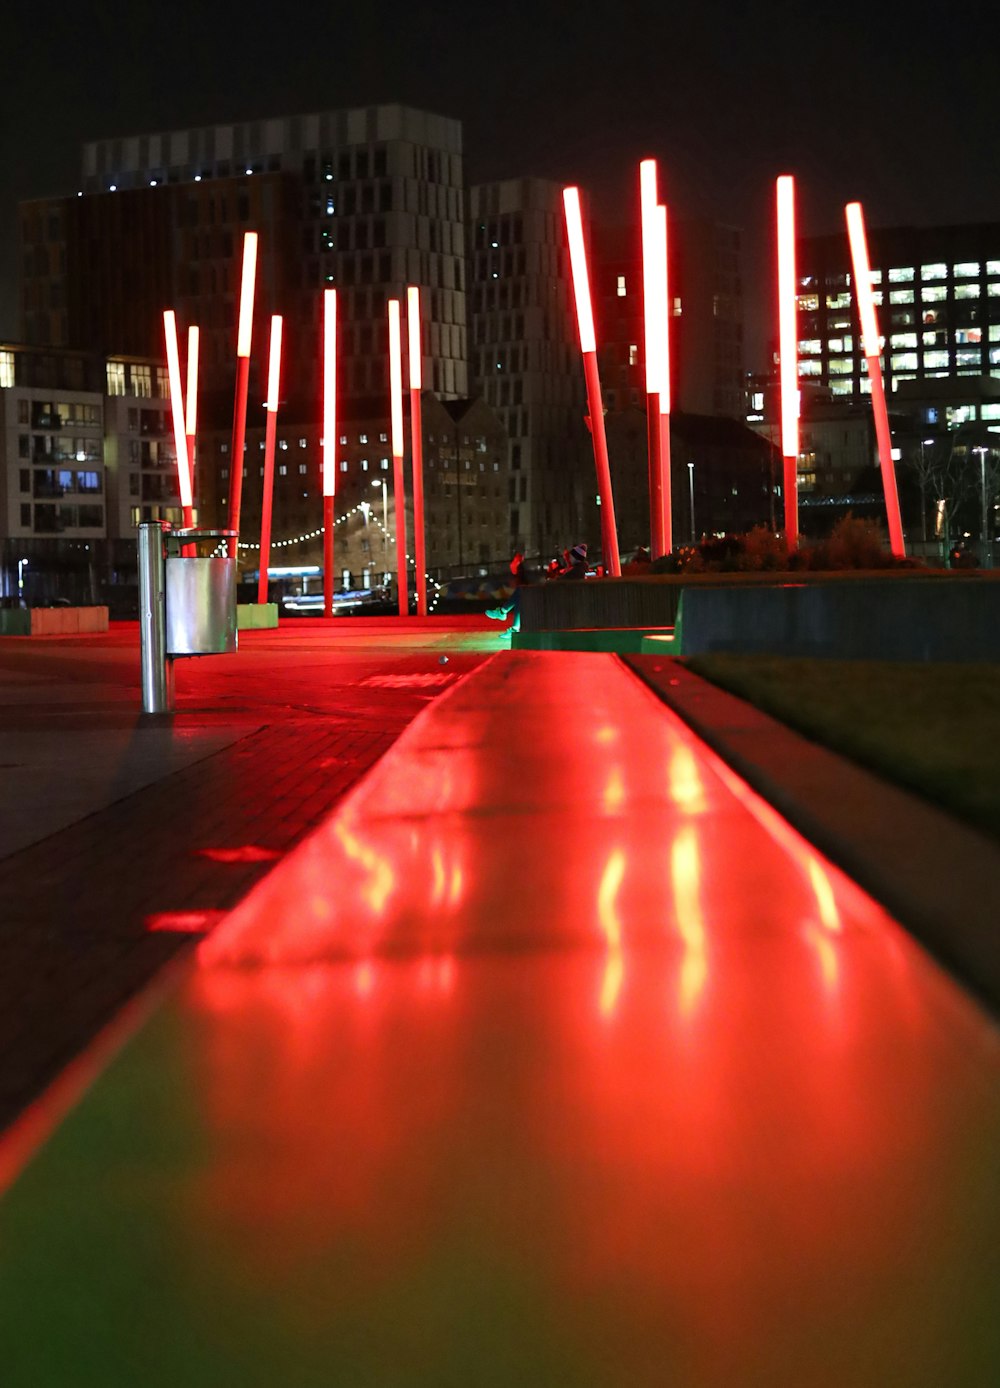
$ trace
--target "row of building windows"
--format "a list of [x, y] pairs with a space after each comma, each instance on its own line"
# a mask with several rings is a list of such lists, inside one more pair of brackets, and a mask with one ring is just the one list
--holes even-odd
[[[951, 301], [977, 300], [982, 297], [982, 286], [978, 283], [950, 285], [932, 285], [920, 287], [919, 303], [938, 303]], [[825, 295], [826, 308], [831, 311], [850, 308], [854, 305], [852, 296], [848, 291]], [[889, 290], [889, 302], [892, 306], [917, 303], [916, 291], [912, 289]], [[816, 294], [799, 294], [797, 298], [798, 309], [804, 313], [818, 312], [820, 304], [820, 296]], [[989, 281], [986, 286], [986, 298], [1000, 298], [1000, 281]], [[877, 307], [883, 306], [884, 294], [882, 290], [873, 291], [873, 301]]]

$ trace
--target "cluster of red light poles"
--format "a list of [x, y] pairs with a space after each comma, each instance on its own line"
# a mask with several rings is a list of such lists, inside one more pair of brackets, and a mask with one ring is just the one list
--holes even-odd
[[[639, 166], [645, 368], [652, 558], [668, 554], [673, 546], [670, 465], [670, 315], [667, 206], [659, 201], [657, 161], [647, 158]], [[799, 387], [798, 382], [795, 182], [791, 175], [776, 180], [776, 208], [781, 425], [785, 537], [789, 552], [798, 546]], [[578, 187], [566, 187], [562, 195], [596, 469], [605, 570], [614, 577], [621, 572], [589, 276]], [[880, 356], [880, 343], [861, 203], [853, 201], [845, 209], [863, 348], [867, 363], [892, 554], [905, 554]], [[175, 314], [169, 309], [163, 315], [180, 494], [185, 528], [193, 526], [193, 487], [197, 414], [198, 327], [189, 327], [186, 400], [182, 386]], [[332, 616], [334, 581], [334, 517], [337, 441], [337, 291], [328, 288], [323, 300], [323, 439], [324, 613]], [[229, 529], [239, 536], [244, 447], [258, 241], [257, 233], [247, 232], [244, 239], [237, 344], [237, 372], [232, 435]], [[422, 368], [419, 288], [407, 288], [408, 361], [417, 613], [427, 614], [421, 408]], [[401, 306], [398, 298], [388, 300], [390, 415], [394, 483], [399, 614], [408, 615], [405, 496]], [[282, 317], [274, 314], [270, 331], [258, 603], [266, 603], [273, 506], [274, 456], [282, 339]]]
[[[669, 553], [672, 547], [670, 467], [670, 308], [667, 261], [667, 207], [658, 201], [656, 160], [648, 159], [639, 164], [639, 185], [643, 278], [643, 309], [652, 559]], [[799, 405], [795, 247], [795, 186], [793, 176], [783, 175], [776, 180], [780, 386], [785, 538], [790, 553], [799, 542], [797, 466], [799, 450]], [[593, 441], [606, 570], [616, 576], [620, 571], [611, 478], [598, 369], [596, 338], [578, 187], [566, 187], [563, 196], [572, 280], [589, 409], [588, 422]], [[880, 470], [883, 482], [891, 552], [901, 558], [905, 551], [880, 358], [880, 344], [861, 203], [852, 202], [845, 209], [862, 340], [870, 380]]]
[[[322, 479], [324, 547], [324, 614], [332, 617], [334, 584], [334, 513], [337, 467], [337, 290], [327, 289], [323, 299]], [[243, 466], [258, 240], [257, 233], [247, 232], [244, 239], [237, 341], [237, 367], [231, 450], [231, 483], [229, 491], [229, 528], [238, 539], [241, 514]], [[193, 487], [197, 401], [198, 327], [189, 328], [186, 416], [174, 311], [163, 313], [173, 422], [184, 527], [193, 526]], [[419, 287], [407, 287], [408, 362], [415, 543], [417, 614], [427, 616], [421, 405], [422, 373]], [[408, 614], [400, 300], [388, 300], [391, 435], [396, 506], [397, 583], [400, 616]], [[266, 603], [273, 508], [274, 460], [282, 343], [282, 316], [271, 317], [267, 383], [264, 478], [257, 602]]]

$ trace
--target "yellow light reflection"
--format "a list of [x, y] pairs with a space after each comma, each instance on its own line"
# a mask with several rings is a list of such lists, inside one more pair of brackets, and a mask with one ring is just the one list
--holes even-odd
[[688, 1016], [704, 990], [708, 971], [705, 928], [700, 905], [700, 858], [697, 836], [693, 826], [688, 825], [679, 832], [673, 842], [671, 853], [671, 873], [677, 926], [685, 947], [679, 982], [679, 1004], [682, 1015]]
[[671, 756], [668, 773], [670, 796], [679, 809], [686, 814], [693, 815], [703, 813], [707, 807], [705, 791], [697, 762], [690, 748], [686, 744], [678, 742]]
[[603, 807], [606, 813], [615, 813], [622, 807], [625, 797], [625, 790], [621, 767], [615, 764], [609, 771], [608, 778], [603, 791]]
[[624, 977], [624, 971], [621, 942], [622, 938], [621, 922], [618, 916], [616, 899], [624, 876], [626, 861], [624, 852], [616, 848], [609, 856], [602, 875], [597, 900], [599, 924], [607, 944], [608, 953], [602, 979], [599, 1007], [601, 1014], [606, 1017], [613, 1015], [616, 1008]]
[[371, 877], [359, 893], [376, 916], [381, 916], [384, 912], [388, 899], [395, 887], [395, 874], [386, 860], [352, 832], [345, 817], [338, 817], [334, 823], [334, 834], [342, 846], [347, 857], [361, 866]]
[[838, 933], [842, 931], [843, 926], [830, 880], [819, 861], [810, 857], [808, 864], [808, 873], [813, 891], [816, 897], [820, 920], [826, 929]]

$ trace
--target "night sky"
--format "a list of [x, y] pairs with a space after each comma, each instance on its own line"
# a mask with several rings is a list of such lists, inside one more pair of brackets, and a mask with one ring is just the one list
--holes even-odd
[[990, 57], [1000, 36], [1000, 12], [989, 3], [953, 7], [889, 0], [737, 5], [711, 1], [561, 5], [545, 0], [390, 5], [367, 0], [319, 5], [178, 0], [154, 7], [137, 0], [97, 0], [65, 10], [16, 0], [4, 7], [0, 142], [0, 253], [3, 265], [0, 333], [16, 337], [15, 209], [18, 198], [75, 192], [84, 139], [397, 100], [463, 120], [469, 180], [532, 174], [580, 182], [592, 191], [602, 214], [625, 221], [631, 214], [635, 162], [650, 152], [662, 158], [667, 196], [676, 215], [708, 214], [745, 228], [749, 367], [768, 336], [771, 197], [775, 173], [799, 174], [801, 232], [838, 230], [844, 201], [860, 196], [871, 225], [1000, 220], [1000, 113]]

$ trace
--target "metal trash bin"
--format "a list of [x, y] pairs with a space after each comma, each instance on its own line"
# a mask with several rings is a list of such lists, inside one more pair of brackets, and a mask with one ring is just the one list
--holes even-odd
[[[238, 645], [236, 601], [237, 564], [235, 531], [200, 529], [173, 530], [160, 521], [140, 524], [138, 539], [143, 713], [167, 713], [174, 707], [173, 660], [180, 657], [236, 652]], [[184, 553], [203, 541], [226, 542], [228, 556]]]

